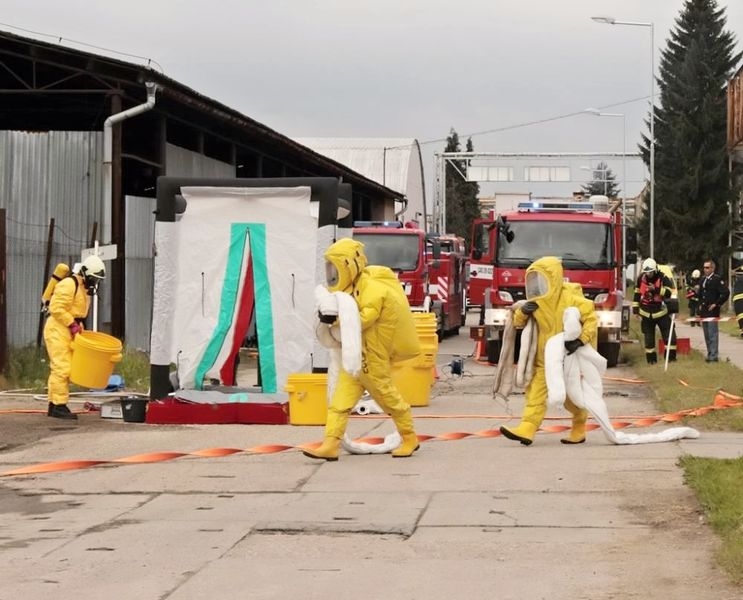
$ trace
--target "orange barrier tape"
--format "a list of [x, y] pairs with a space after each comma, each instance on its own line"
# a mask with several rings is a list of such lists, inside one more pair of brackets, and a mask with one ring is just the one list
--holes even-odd
[[735, 319], [737, 317], [707, 317], [703, 318], [699, 317], [691, 317], [684, 320], [686, 322], [716, 322], [727, 321]]
[[[10, 409], [0, 410], [0, 415], [5, 414], [42, 414], [46, 415], [48, 409], [44, 408], [45, 409]], [[86, 414], [90, 412], [99, 412], [96, 410], [83, 410], [81, 411], [70, 411], [76, 414]]]
[[684, 380], [680, 379], [676, 380], [683, 386], [688, 388], [691, 389], [696, 389], [704, 391], [709, 391], [716, 392], [721, 388], [706, 388], [695, 386], [693, 386]]
[[[415, 421], [431, 419], [433, 420], [442, 419], [487, 419], [508, 421], [519, 417], [518, 415], [510, 414], [415, 414]], [[366, 415], [351, 415], [351, 419], [370, 420], [385, 420], [391, 418], [383, 414], [368, 414]], [[545, 416], [544, 421], [557, 420], [567, 420], [573, 418], [568, 414], [556, 416]], [[647, 415], [625, 415], [614, 417], [617, 418], [628, 419], [632, 420], [649, 417]]]
[[646, 380], [634, 378], [623, 378], [617, 377], [603, 376], [602, 378], [603, 380], [612, 381], [623, 383], [634, 384], [645, 384], [649, 382]]
[[[84, 469], [104, 464], [145, 464], [162, 462], [188, 456], [204, 458], [217, 458], [239, 453], [254, 454], [272, 454], [294, 449], [313, 449], [321, 445], [320, 441], [307, 443], [296, 446], [275, 444], [260, 445], [245, 449], [231, 448], [208, 448], [189, 453], [173, 452], [162, 452], [146, 453], [109, 461], [103, 460], [80, 460], [45, 463], [27, 466], [0, 473], [0, 477], [28, 475]], [[673, 423], [690, 416], [702, 416], [710, 412], [730, 408], [743, 407], [743, 397], [719, 390], [716, 394], [712, 405], [684, 410], [664, 415], [634, 417], [629, 420], [611, 421], [614, 429], [622, 429], [630, 427], [647, 427], [660, 423]], [[481, 438], [493, 438], [502, 435], [498, 429], [488, 429], [477, 432], [448, 432], [436, 436], [423, 434], [418, 435], [419, 442], [434, 441], [454, 441], [470, 437]], [[547, 425], [540, 428], [541, 432], [554, 433], [569, 431], [571, 425]], [[384, 438], [368, 437], [356, 441], [376, 444], [382, 442]], [[587, 423], [586, 430], [597, 430], [600, 426], [595, 423]], [[479, 418], [473, 415], [466, 415], [471, 418]]]

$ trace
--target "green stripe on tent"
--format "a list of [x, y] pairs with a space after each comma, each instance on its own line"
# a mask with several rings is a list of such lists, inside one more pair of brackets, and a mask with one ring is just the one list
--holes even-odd
[[218, 321], [196, 371], [194, 384], [196, 389], [203, 389], [203, 381], [208, 371], [212, 368], [216, 361], [232, 323], [239, 295], [239, 286], [243, 268], [243, 259], [247, 241], [248, 225], [232, 223], [230, 234], [230, 242], [224, 280], [220, 297], [220, 305]]
[[236, 224], [231, 224], [231, 235], [225, 277], [220, 298], [220, 308], [218, 322], [196, 371], [194, 384], [197, 389], [203, 389], [203, 381], [207, 373], [214, 365], [232, 324], [237, 307], [240, 280], [244, 266], [245, 245], [249, 242], [253, 263], [256, 329], [259, 349], [262, 391], [266, 393], [277, 393], [277, 372], [275, 358], [275, 345], [271, 303], [271, 294], [267, 261], [265, 224]]
[[259, 350], [262, 391], [266, 393], [277, 393], [276, 349], [272, 313], [271, 289], [268, 272], [266, 241], [266, 224], [252, 224], [248, 224], [254, 271], [256, 330]]

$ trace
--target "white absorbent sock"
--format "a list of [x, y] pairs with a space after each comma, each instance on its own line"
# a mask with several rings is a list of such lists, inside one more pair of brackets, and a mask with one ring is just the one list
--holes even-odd
[[549, 406], [562, 405], [567, 397], [577, 406], [588, 411], [598, 423], [607, 439], [614, 444], [623, 445], [664, 442], [687, 438], [696, 440], [700, 435], [696, 429], [689, 427], [675, 427], [657, 432], [637, 434], [614, 431], [604, 399], [602, 377], [606, 369], [606, 360], [591, 345], [582, 345], [573, 354], [567, 355], [563, 342], [578, 339], [581, 331], [580, 314], [576, 307], [568, 307], [563, 315], [564, 331], [549, 339], [545, 347], [545, 372], [548, 389], [548, 402]]
[[362, 397], [357, 403], [351, 412], [359, 415], [376, 414], [384, 414], [384, 412], [381, 408], [367, 392]]
[[[323, 286], [317, 286], [315, 290], [316, 310], [328, 314], [338, 314], [338, 320], [331, 325], [318, 322], [316, 334], [320, 344], [329, 349], [328, 384], [328, 404], [332, 399], [341, 367], [354, 377], [361, 371], [361, 328], [358, 307], [355, 301], [349, 294], [342, 292], [330, 292]], [[376, 454], [389, 453], [401, 444], [401, 436], [395, 431], [386, 436], [382, 444], [373, 444], [353, 441], [346, 433], [341, 443], [342, 447], [347, 451], [354, 454]], [[366, 393], [352, 410], [360, 414], [383, 414], [382, 408]]]

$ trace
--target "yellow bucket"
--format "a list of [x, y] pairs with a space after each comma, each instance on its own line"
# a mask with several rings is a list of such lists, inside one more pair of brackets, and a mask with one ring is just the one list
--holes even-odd
[[434, 372], [438, 347], [438, 338], [436, 334], [437, 323], [435, 313], [413, 313], [416, 330], [421, 348], [421, 352], [418, 356], [408, 360], [396, 362], [392, 366], [392, 380], [409, 406], [428, 406], [430, 399], [430, 391], [435, 381]]
[[122, 343], [116, 338], [104, 333], [92, 331], [83, 331], [75, 335], [72, 342], [72, 360], [70, 376], [70, 381], [75, 384], [92, 389], [106, 389], [115, 364], [122, 360]]
[[434, 380], [432, 368], [411, 366], [400, 363], [396, 363], [392, 365], [392, 380], [405, 401], [411, 406], [417, 407], [429, 405], [430, 397], [430, 391]]
[[325, 425], [327, 418], [327, 373], [299, 373], [289, 375], [284, 390], [289, 393], [289, 422], [293, 425]]

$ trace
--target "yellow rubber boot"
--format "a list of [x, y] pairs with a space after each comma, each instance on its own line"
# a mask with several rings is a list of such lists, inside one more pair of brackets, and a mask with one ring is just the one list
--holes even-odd
[[415, 451], [419, 449], [419, 444], [417, 436], [414, 430], [413, 419], [409, 406], [404, 405], [404, 410], [391, 414], [392, 418], [399, 433], [402, 439], [402, 444], [391, 453], [393, 457], [410, 457]]
[[538, 428], [533, 423], [522, 421], [517, 427], [510, 429], [504, 426], [499, 427], [502, 435], [511, 440], [518, 441], [522, 444], [527, 446], [531, 444]]
[[307, 457], [329, 461], [337, 461], [338, 459], [341, 439], [334, 437], [326, 436], [320, 446], [314, 450], [303, 450], [303, 454]]
[[500, 427], [500, 433], [509, 439], [517, 441], [526, 446], [530, 445], [533, 441], [536, 432], [543, 421], [546, 411], [546, 406], [544, 403], [530, 404], [527, 397], [527, 404], [525, 405], [520, 424], [514, 428]]
[[586, 442], [586, 431], [587, 411], [579, 408], [573, 404], [570, 400], [566, 400], [565, 405], [566, 409], [573, 415], [572, 420], [572, 427], [567, 437], [561, 439], [561, 443], [566, 444], [580, 444]]
[[391, 452], [393, 457], [410, 457], [415, 451], [419, 449], [419, 444], [417, 435], [414, 432], [412, 433], [401, 434], [402, 442], [400, 446]]

